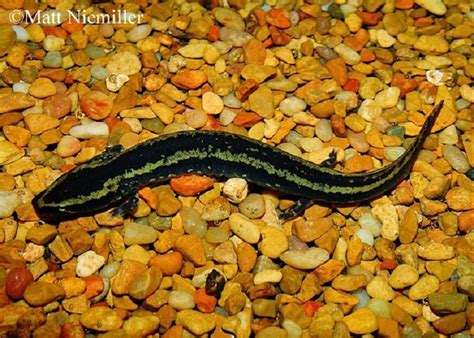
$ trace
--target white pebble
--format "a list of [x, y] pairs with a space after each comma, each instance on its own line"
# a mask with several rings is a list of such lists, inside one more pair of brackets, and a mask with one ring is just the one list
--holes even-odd
[[237, 114], [233, 111], [229, 109], [225, 109], [225, 107], [222, 112], [219, 116], [219, 123], [225, 126], [229, 125], [234, 119]]
[[401, 147], [388, 147], [384, 148], [384, 157], [389, 160], [391, 161], [395, 161], [397, 159], [405, 153], [405, 148]]
[[194, 308], [195, 304], [193, 297], [190, 293], [183, 291], [171, 291], [169, 294], [168, 300], [168, 304], [175, 309], [179, 310], [190, 309]]
[[69, 130], [69, 134], [80, 139], [84, 139], [97, 138], [104, 137], [105, 138], [109, 136], [109, 130], [107, 124], [103, 122], [92, 122], [82, 125], [74, 126]]
[[130, 30], [127, 34], [127, 37], [130, 42], [136, 42], [147, 37], [151, 32], [152, 30], [151, 26], [147, 24], [143, 24], [145, 25], [140, 25], [136, 26]]
[[51, 35], [47, 35], [43, 40], [42, 44], [43, 48], [47, 51], [60, 51], [61, 49], [65, 44], [65, 43], [64, 39]]
[[96, 272], [104, 265], [105, 261], [104, 257], [95, 253], [95, 252], [91, 250], [82, 254], [77, 258], [76, 273], [79, 277], [86, 277], [90, 276]]
[[116, 92], [127, 82], [128, 82], [130, 78], [127, 75], [123, 74], [110, 74], [106, 79], [106, 85], [107, 89], [111, 91]]
[[465, 173], [470, 170], [470, 166], [469, 162], [463, 152], [458, 148], [452, 145], [444, 145], [442, 149], [443, 156], [450, 165], [457, 171], [461, 173]]
[[21, 200], [17, 193], [13, 191], [0, 191], [0, 218], [4, 218], [9, 217], [13, 214], [15, 209], [21, 202]]
[[458, 143], [459, 139], [459, 137], [455, 125], [451, 125], [444, 129], [439, 135], [439, 142], [443, 144], [445, 144], [454, 145]]
[[241, 239], [247, 243], [254, 244], [258, 242], [260, 238], [260, 232], [259, 227], [248, 218], [244, 215], [239, 213], [232, 213], [229, 218], [229, 225], [231, 230], [235, 234]]
[[235, 203], [239, 203], [243, 201], [247, 197], [248, 193], [248, 186], [247, 182], [243, 179], [239, 178], [231, 178], [226, 181], [223, 188], [223, 192], [231, 201]]
[[16, 34], [17, 38], [18, 41], [23, 42], [27, 42], [29, 38], [29, 35], [25, 28], [24, 28], [21, 26], [17, 25], [13, 25], [12, 27]]
[[359, 229], [355, 232], [355, 236], [359, 238], [362, 242], [370, 246], [373, 246], [374, 244], [374, 238], [371, 232], [365, 229]]
[[27, 94], [29, 89], [30, 85], [31, 84], [20, 82], [17, 83], [13, 84], [12, 88], [14, 92], [21, 92]]
[[288, 116], [292, 116], [297, 113], [299, 112], [303, 112], [306, 108], [306, 104], [303, 100], [299, 98], [294, 96], [290, 96], [281, 101], [279, 108], [282, 113]]
[[374, 217], [371, 213], [366, 213], [359, 218], [358, 222], [362, 229], [364, 229], [368, 231], [372, 234], [373, 237], [377, 237], [381, 235], [380, 234], [381, 224], [379, 220]]

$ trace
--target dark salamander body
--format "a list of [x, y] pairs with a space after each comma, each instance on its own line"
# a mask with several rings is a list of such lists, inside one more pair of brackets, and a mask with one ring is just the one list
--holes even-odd
[[165, 135], [142, 143], [123, 152], [118, 148], [114, 147], [85, 164], [60, 177], [45, 191], [34, 198], [33, 204], [39, 217], [46, 221], [58, 221], [97, 213], [125, 203], [135, 196], [139, 188], [160, 183], [180, 174], [195, 173], [221, 177], [239, 177], [257, 185], [292, 195], [299, 196], [325, 203], [342, 204], [366, 201], [385, 193], [393, 187], [408, 174], [418, 152], [429, 133], [442, 106], [441, 102], [434, 109], [426, 121], [420, 133], [403, 156], [383, 168], [364, 174], [346, 174], [301, 159], [273, 147], [245, 137], [218, 131], [188, 131]]

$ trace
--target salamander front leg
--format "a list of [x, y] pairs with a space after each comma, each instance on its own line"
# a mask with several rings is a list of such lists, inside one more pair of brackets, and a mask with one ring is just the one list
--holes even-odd
[[119, 206], [112, 210], [112, 214], [115, 216], [119, 216], [122, 217], [132, 213], [137, 208], [138, 204], [138, 198], [136, 194], [132, 194], [123, 201]]
[[314, 200], [303, 198], [301, 198], [297, 200], [295, 204], [291, 206], [288, 210], [280, 215], [279, 218], [284, 221], [291, 219], [303, 213], [306, 209], [315, 204]]
[[337, 154], [336, 150], [333, 149], [330, 153], [327, 159], [320, 163], [320, 167], [321, 166], [329, 168], [333, 168], [335, 165], [337, 161]]

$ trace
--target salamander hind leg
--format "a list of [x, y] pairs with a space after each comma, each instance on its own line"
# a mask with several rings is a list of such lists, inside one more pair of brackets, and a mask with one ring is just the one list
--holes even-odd
[[122, 217], [130, 214], [137, 209], [138, 203], [138, 198], [136, 194], [133, 194], [128, 197], [117, 207], [112, 210], [112, 214], [115, 216], [119, 216]]
[[296, 201], [296, 203], [292, 206], [285, 212], [280, 215], [279, 218], [284, 221], [291, 219], [297, 216], [302, 214], [306, 209], [315, 204], [313, 200], [305, 198], [301, 198]]

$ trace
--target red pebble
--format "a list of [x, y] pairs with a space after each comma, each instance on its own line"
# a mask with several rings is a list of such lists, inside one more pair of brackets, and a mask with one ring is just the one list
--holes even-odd
[[7, 294], [10, 298], [15, 299], [21, 299], [23, 296], [25, 290], [30, 283], [34, 280], [33, 276], [29, 270], [25, 268], [15, 268], [9, 271], [7, 276], [5, 285]]
[[348, 91], [357, 92], [360, 84], [360, 81], [357, 79], [349, 79], [345, 84], [343, 87], [345, 91]]
[[396, 268], [398, 264], [397, 263], [395, 260], [391, 259], [384, 259], [381, 263], [380, 265], [380, 269], [383, 270], [392, 270]]
[[83, 329], [80, 323], [74, 322], [66, 322], [61, 328], [60, 338], [84, 338], [86, 337]]

